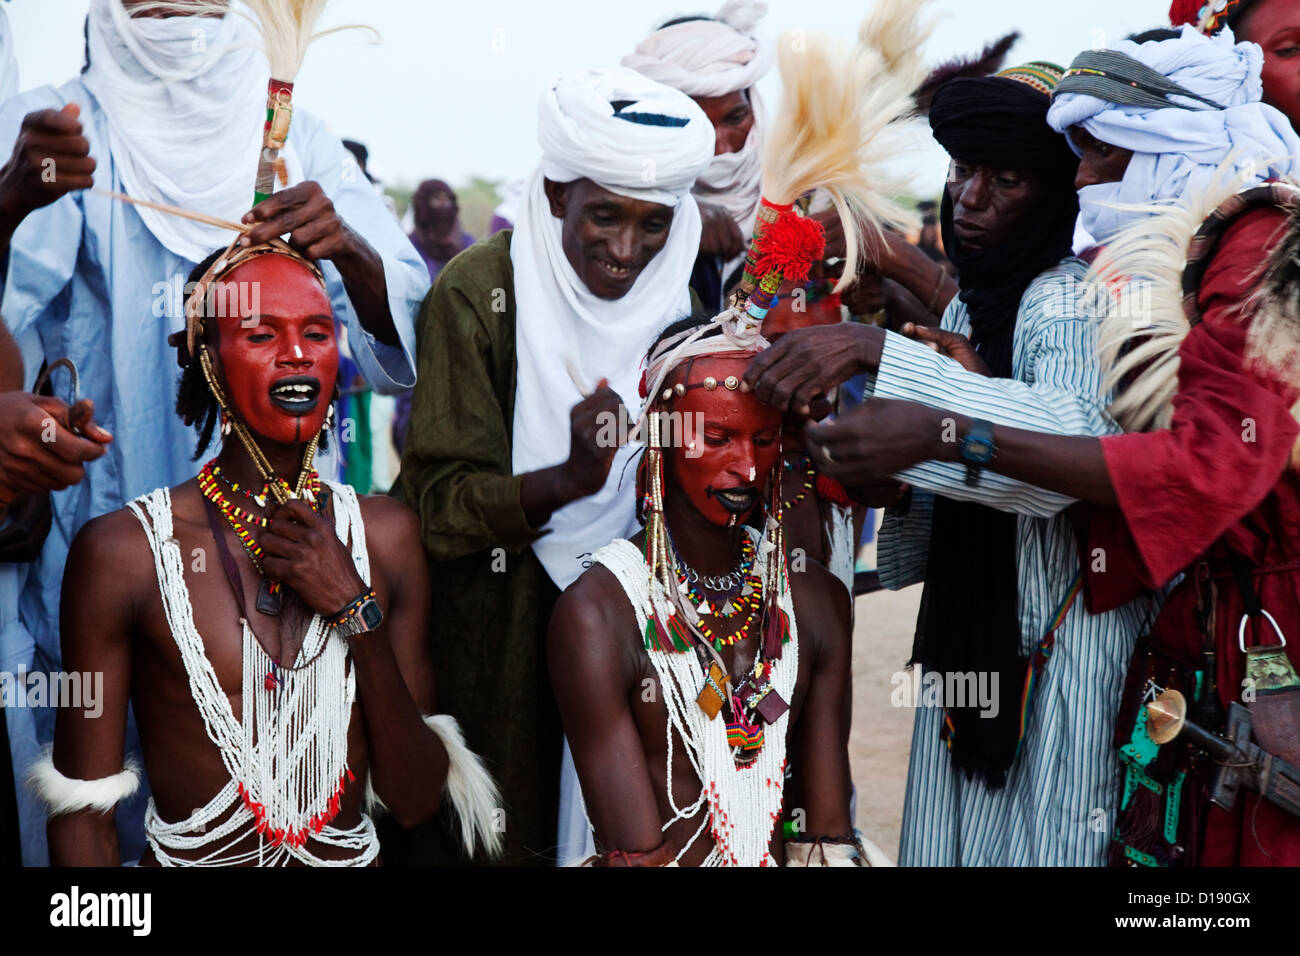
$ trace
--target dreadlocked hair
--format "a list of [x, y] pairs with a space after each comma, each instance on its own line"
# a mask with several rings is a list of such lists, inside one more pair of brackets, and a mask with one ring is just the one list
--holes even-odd
[[[179, 359], [182, 369], [178, 387], [175, 410], [186, 426], [197, 426], [199, 436], [192, 460], [197, 461], [209, 447], [220, 412], [220, 408], [205, 379], [197, 353], [188, 355], [182, 334]], [[187, 307], [191, 296], [195, 294], [196, 284], [225, 250], [217, 249], [210, 254], [193, 269], [187, 278], [186, 287], [189, 293], [184, 299]], [[206, 302], [201, 308], [204, 320], [209, 319]], [[209, 326], [205, 323], [205, 335]], [[188, 314], [184, 308], [182, 314]]]

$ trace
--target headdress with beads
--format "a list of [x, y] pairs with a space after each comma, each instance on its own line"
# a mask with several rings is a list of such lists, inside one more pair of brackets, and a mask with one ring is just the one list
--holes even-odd
[[[865, 231], [911, 227], [913, 215], [891, 197], [901, 193], [887, 165], [908, 143], [913, 112], [912, 94], [925, 71], [920, 48], [934, 24], [920, 20], [929, 0], [881, 0], [860, 26], [857, 44], [849, 51], [836, 51], [829, 40], [818, 36], [784, 37], [778, 49], [784, 96], [764, 154], [763, 195], [739, 288], [732, 294], [729, 307], [708, 323], [662, 340], [648, 359], [640, 393], [645, 401], [635, 433], [645, 441], [643, 510], [646, 522], [645, 556], [648, 572], [661, 586], [666, 605], [651, 607], [644, 641], [648, 650], [685, 651], [695, 644], [712, 645], [702, 632], [700, 616], [675, 578], [676, 562], [664, 523], [663, 493], [664, 406], [691, 387], [739, 388], [739, 381], [683, 382], [664, 387], [673, 370], [697, 357], [756, 353], [769, 345], [759, 329], [784, 280], [804, 281], [826, 249], [822, 225], [803, 215], [800, 203], [816, 189], [829, 197], [842, 222], [846, 238], [846, 261], [855, 266]], [[768, 557], [762, 653], [775, 660], [790, 631], [778, 599], [787, 588], [779, 464], [774, 473], [759, 550]], [[835, 291], [851, 282], [857, 269], [848, 266]]]
[[214, 371], [206, 337], [206, 319], [213, 310], [212, 305], [221, 279], [243, 264], [265, 255], [282, 255], [300, 263], [310, 270], [323, 291], [325, 287], [324, 275], [318, 265], [278, 238], [256, 245], [240, 246], [241, 236], [215, 258], [195, 284], [185, 304], [185, 329], [170, 336], [168, 342], [178, 349], [178, 363], [184, 368], [196, 361], [226, 424], [225, 433], [233, 432], [244, 446], [270, 491], [279, 503], [302, 496], [312, 470], [312, 465], [320, 435], [314, 435], [304, 452], [303, 462], [295, 485], [289, 489], [275, 474], [273, 468], [246, 425], [231, 406]]
[[1192, 25], [1200, 32], [1208, 36], [1213, 36], [1226, 27], [1233, 27], [1255, 0], [1173, 0], [1169, 15], [1171, 24], [1175, 26]]

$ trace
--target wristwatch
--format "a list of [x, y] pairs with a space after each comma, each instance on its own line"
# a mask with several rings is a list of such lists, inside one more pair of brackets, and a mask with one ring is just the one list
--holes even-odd
[[977, 484], [983, 467], [991, 463], [997, 454], [993, 436], [993, 424], [986, 420], [974, 420], [963, 437], [960, 448], [960, 456], [966, 464], [966, 475], [965, 482], [969, 487]]
[[353, 637], [375, 630], [383, 620], [383, 612], [372, 589], [350, 602], [347, 607], [331, 618], [331, 623], [340, 637]]

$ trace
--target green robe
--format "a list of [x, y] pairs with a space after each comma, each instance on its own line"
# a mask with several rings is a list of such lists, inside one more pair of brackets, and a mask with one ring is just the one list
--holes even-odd
[[[431, 647], [436, 676], [438, 709], [459, 719], [468, 746], [484, 758], [503, 791], [508, 850], [505, 863], [553, 863], [556, 840], [562, 729], [546, 671], [545, 632], [558, 591], [529, 546], [540, 534], [528, 522], [520, 502], [521, 479], [512, 475], [512, 430], [516, 384], [516, 318], [509, 230], [463, 251], [444, 268], [424, 302], [416, 324], [418, 381], [413, 394], [410, 427], [393, 493], [418, 512], [424, 544], [431, 562]], [[445, 808], [433, 824], [403, 833], [384, 827], [387, 863], [446, 864], [459, 859], [456, 842], [449, 837], [450, 815]], [[567, 450], [568, 434], [556, 435], [557, 455]]]

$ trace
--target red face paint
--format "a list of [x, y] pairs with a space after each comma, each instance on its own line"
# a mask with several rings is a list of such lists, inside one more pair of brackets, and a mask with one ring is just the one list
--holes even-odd
[[1258, 43], [1264, 51], [1264, 63], [1262, 72], [1263, 100], [1286, 114], [1295, 128], [1300, 129], [1300, 6], [1293, 0], [1257, 0], [1248, 10], [1238, 25], [1236, 40]]
[[[733, 355], [700, 357], [676, 371], [670, 380], [694, 387], [666, 402], [664, 410], [680, 415], [681, 425], [672, 429], [675, 446], [665, 452], [666, 477], [676, 492], [683, 494], [708, 522], [723, 526], [745, 519], [761, 503], [768, 490], [769, 476], [780, 455], [781, 413], [760, 401], [751, 393], [725, 387], [729, 378], [738, 383], [754, 353], [742, 353]], [[717, 384], [712, 390], [702, 386], [709, 377]]]
[[305, 442], [321, 429], [329, 410], [338, 371], [338, 351], [331, 303], [316, 277], [305, 265], [285, 255], [265, 254], [245, 262], [223, 276], [209, 307], [218, 311], [220, 373], [231, 408], [255, 435], [284, 445]]

